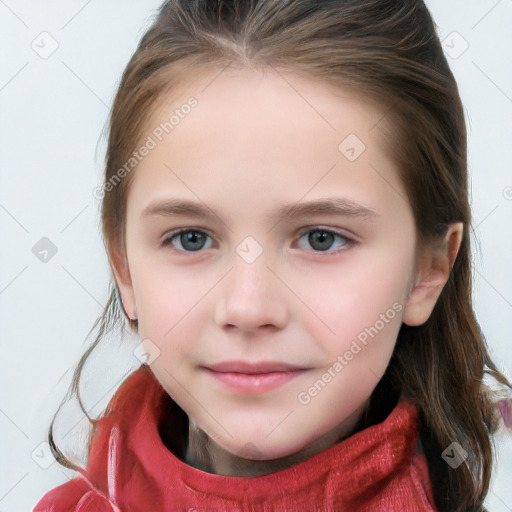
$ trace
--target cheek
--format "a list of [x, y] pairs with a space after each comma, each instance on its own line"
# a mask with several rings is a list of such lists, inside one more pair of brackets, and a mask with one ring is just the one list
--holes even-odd
[[177, 339], [189, 340], [197, 335], [196, 331], [202, 323], [193, 320], [201, 313], [203, 306], [200, 301], [208, 287], [203, 280], [199, 280], [185, 272], [174, 269], [157, 265], [146, 264], [139, 267], [132, 275], [133, 284], [139, 318], [139, 335], [141, 339], [148, 338], [152, 340], [163, 353], [170, 350], [170, 344], [175, 354], [180, 351], [178, 344], [170, 342]]
[[379, 350], [385, 355], [391, 354], [401, 323], [409, 278], [412, 270], [413, 255], [411, 247], [402, 247], [392, 251], [388, 247], [378, 251], [363, 251], [331, 266], [301, 271], [296, 286], [297, 295], [303, 298], [310, 311], [305, 311], [301, 321], [306, 331], [313, 333], [316, 340], [323, 345], [324, 350], [332, 354], [349, 350], [353, 340], [358, 339], [368, 348], [366, 357]]

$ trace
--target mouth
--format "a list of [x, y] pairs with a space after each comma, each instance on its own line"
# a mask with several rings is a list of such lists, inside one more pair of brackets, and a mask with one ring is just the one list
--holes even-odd
[[309, 368], [302, 367], [279, 362], [272, 362], [250, 363], [242, 361], [228, 361], [203, 367], [210, 377], [219, 382], [224, 386], [235, 392], [253, 394], [264, 393], [281, 386], [309, 370]]
[[308, 369], [308, 368], [275, 361], [268, 361], [252, 363], [243, 361], [226, 361], [217, 364], [205, 366], [206, 368], [216, 372], [229, 373], [239, 373], [252, 375], [279, 372], [296, 371]]

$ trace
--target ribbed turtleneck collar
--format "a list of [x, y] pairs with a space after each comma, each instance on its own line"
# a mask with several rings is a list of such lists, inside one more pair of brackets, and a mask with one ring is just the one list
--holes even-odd
[[148, 367], [144, 365], [125, 380], [111, 401], [92, 442], [88, 467], [83, 474], [87, 481], [115, 507], [132, 512], [219, 511], [247, 510], [276, 511], [380, 511], [408, 510], [409, 512], [434, 510], [425, 457], [418, 443], [418, 418], [416, 408], [406, 401], [400, 401], [384, 421], [360, 431], [322, 452], [292, 467], [267, 475], [249, 478], [216, 475], [199, 470], [185, 463], [166, 447], [158, 432], [171, 399]]

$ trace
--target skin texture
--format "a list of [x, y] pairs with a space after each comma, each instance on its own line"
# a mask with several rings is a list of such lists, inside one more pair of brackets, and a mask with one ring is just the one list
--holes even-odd
[[[126, 225], [126, 258], [115, 249], [109, 254], [126, 313], [138, 319], [139, 334], [149, 352], [159, 353], [149, 365], [163, 387], [188, 415], [190, 426], [186, 461], [203, 470], [223, 475], [252, 476], [266, 474], [297, 463], [330, 447], [352, 433], [389, 361], [401, 324], [420, 325], [427, 320], [448, 277], [461, 240], [462, 224], [452, 225], [441, 248], [418, 251], [413, 214], [394, 163], [387, 156], [379, 123], [385, 109], [343, 90], [297, 75], [270, 70], [259, 72], [233, 68], [197, 75], [161, 103], [141, 141], [193, 95], [198, 103], [139, 163], [129, 192]], [[234, 391], [212, 377], [202, 366], [230, 360], [279, 361], [309, 369], [276, 389], [258, 394], [245, 394]], [[329, 197], [344, 198], [376, 212], [372, 218], [318, 214], [278, 221], [266, 218], [272, 210], [288, 203], [301, 203]], [[216, 214], [211, 220], [187, 216], [140, 216], [150, 203], [171, 198], [200, 202]], [[350, 134], [355, 134], [367, 147], [353, 162], [337, 147]], [[370, 325], [379, 331], [348, 360], [343, 356]], [[178, 235], [165, 247], [160, 243], [180, 229], [198, 230], [205, 238], [189, 242]], [[249, 264], [237, 251], [240, 247], [262, 253]], [[331, 380], [315, 394], [309, 389], [331, 369]], [[307, 236], [319, 228], [335, 234], [323, 241]], [[345, 362], [341, 371], [332, 370], [340, 355]]]

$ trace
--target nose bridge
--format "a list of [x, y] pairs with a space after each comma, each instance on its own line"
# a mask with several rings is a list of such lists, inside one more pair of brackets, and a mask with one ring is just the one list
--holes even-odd
[[270, 269], [272, 262], [272, 256], [254, 239], [248, 237], [238, 245], [230, 263], [231, 269], [225, 279], [225, 284], [222, 288], [222, 294], [217, 305], [216, 320], [219, 325], [235, 325], [245, 330], [252, 330], [264, 325], [270, 324], [281, 327], [285, 323], [286, 310], [281, 289], [282, 285]]

